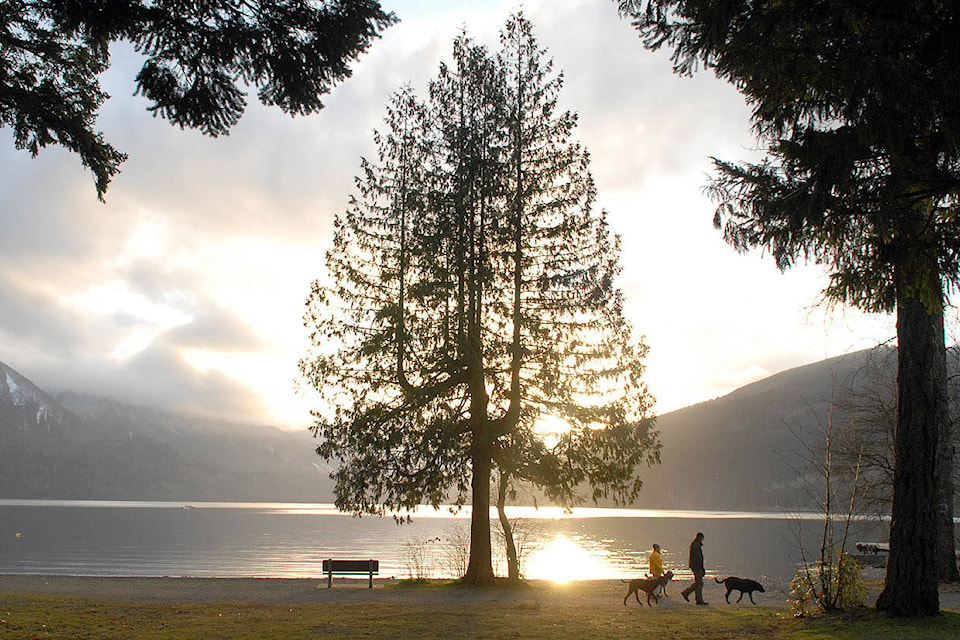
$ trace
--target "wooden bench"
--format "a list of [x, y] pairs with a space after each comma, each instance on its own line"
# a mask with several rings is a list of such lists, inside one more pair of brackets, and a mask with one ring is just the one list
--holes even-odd
[[369, 578], [368, 588], [373, 588], [373, 576], [379, 572], [379, 561], [371, 559], [367, 560], [347, 559], [324, 559], [322, 565], [322, 570], [327, 574], [328, 582], [328, 588], [332, 587], [334, 574], [367, 574]]

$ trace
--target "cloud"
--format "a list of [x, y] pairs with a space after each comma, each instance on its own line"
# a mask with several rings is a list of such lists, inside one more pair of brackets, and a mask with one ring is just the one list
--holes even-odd
[[[112, 394], [123, 400], [254, 421], [300, 426], [308, 421], [307, 407], [290, 391], [298, 360], [307, 347], [301, 317], [311, 281], [322, 276], [334, 216], [346, 208], [361, 157], [375, 153], [371, 132], [380, 126], [390, 95], [408, 82], [423, 96], [441, 61], [450, 58], [453, 39], [465, 25], [476, 41], [496, 46], [498, 33], [509, 12], [521, 6], [513, 1], [398, 0], [384, 4], [402, 17], [354, 67], [354, 75], [325, 98], [326, 108], [315, 116], [293, 118], [253, 101], [232, 134], [215, 140], [149, 116], [144, 99], [132, 96], [139, 59], [127, 46], [111, 48], [113, 66], [102, 78], [110, 95], [98, 123], [108, 141], [129, 156], [101, 204], [97, 201], [92, 177], [75, 156], [56, 148], [44, 149], [36, 159], [14, 149], [10, 138], [0, 148], [0, 358], [44, 386]], [[703, 399], [743, 372], [773, 371], [849, 348], [862, 326], [857, 317], [846, 328], [830, 325], [830, 344], [822, 315], [811, 321], [804, 313], [816, 293], [816, 270], [802, 271], [788, 281], [759, 256], [743, 257], [730, 250], [711, 226], [712, 205], [701, 193], [712, 155], [731, 160], [752, 154], [747, 107], [734, 89], [704, 73], [691, 79], [674, 76], [666, 55], [645, 52], [633, 27], [618, 17], [615, 3], [592, 0], [527, 0], [525, 11], [566, 82], [561, 102], [581, 115], [577, 136], [590, 151], [601, 206], [610, 209], [612, 227], [623, 235], [623, 284], [630, 316], [651, 347], [648, 375], [652, 390], [668, 404]]]
[[555, 3], [544, 3], [533, 17], [542, 46], [547, 46], [557, 68], [565, 73], [565, 91], [560, 101], [580, 114], [579, 136], [591, 151], [595, 176], [601, 189], [634, 190], [663, 174], [700, 176], [709, 166], [710, 155], [725, 157], [731, 152], [740, 157], [742, 148], [750, 144], [749, 110], [741, 96], [730, 86], [707, 73], [688, 78], [674, 75], [667, 51], [652, 53], [643, 48], [639, 35], [627, 21], [619, 19], [616, 3], [584, 0], [564, 0], [559, 8]]
[[[87, 373], [90, 377], [89, 388], [80, 390], [122, 398], [131, 403], [183, 411], [190, 414], [231, 419], [251, 423], [262, 422], [266, 414], [264, 400], [238, 380], [218, 370], [199, 370], [184, 357], [177, 347], [175, 336], [160, 338], [135, 356], [115, 366], [106, 366], [102, 361], [92, 363]], [[72, 389], [78, 388], [74, 380]]]
[[[78, 327], [82, 324], [82, 319], [67, 312], [52, 293], [38, 288], [29, 283], [22, 283], [5, 271], [0, 271], [0, 339], [5, 346], [5, 354], [16, 352], [27, 353], [53, 353], [59, 357], [70, 356], [80, 348], [75, 338]], [[11, 358], [8, 362], [16, 368], [17, 362], [9, 355], [2, 355], [0, 359]]]
[[191, 322], [172, 329], [165, 338], [170, 344], [185, 348], [205, 349], [217, 352], [251, 352], [264, 348], [264, 340], [246, 324], [229, 310], [220, 308], [208, 308], [202, 313], [197, 314]]

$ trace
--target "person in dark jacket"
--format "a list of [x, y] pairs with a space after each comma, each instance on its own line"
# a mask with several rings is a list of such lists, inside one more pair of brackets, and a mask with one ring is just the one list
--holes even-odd
[[692, 572], [694, 577], [694, 583], [690, 585], [680, 593], [689, 602], [689, 596], [691, 592], [695, 592], [696, 605], [707, 605], [703, 598], [703, 588], [705, 572], [702, 548], [704, 536], [703, 532], [698, 532], [695, 538], [690, 545], [688, 565]]

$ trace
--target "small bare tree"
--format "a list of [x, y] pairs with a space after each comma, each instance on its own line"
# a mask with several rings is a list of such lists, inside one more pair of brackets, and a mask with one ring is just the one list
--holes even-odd
[[[811, 446], [804, 445], [820, 487], [810, 487], [810, 495], [815, 501], [823, 518], [818, 557], [810, 559], [802, 535], [798, 536], [802, 562], [791, 584], [791, 609], [795, 616], [804, 616], [816, 611], [831, 613], [862, 604], [866, 592], [860, 580], [860, 565], [845, 550], [856, 508], [863, 456], [858, 457], [851, 472], [853, 482], [848, 485], [849, 499], [845, 512], [837, 513], [838, 491], [842, 491], [835, 472], [833, 407], [832, 402], [828, 407], [825, 426], [823, 430], [823, 449], [819, 453]], [[802, 532], [802, 524], [798, 519], [798, 531]]]
[[847, 482], [852, 481], [851, 470], [856, 469], [858, 473], [860, 510], [879, 517], [890, 515], [892, 501], [894, 462], [894, 442], [897, 419], [896, 364], [896, 349], [881, 344], [869, 352], [863, 363], [839, 393], [836, 408], [845, 427], [835, 432], [832, 444], [834, 453], [840, 462], [839, 476]]
[[432, 577], [434, 566], [433, 549], [441, 540], [440, 536], [426, 540], [415, 538], [408, 538], [402, 541], [403, 555], [409, 577], [414, 580], [427, 580]]
[[468, 527], [459, 524], [449, 526], [441, 537], [441, 553], [440, 564], [444, 576], [456, 578], [465, 574], [468, 565], [470, 542], [470, 532]]
[[[878, 516], [890, 515], [892, 505], [894, 464], [894, 443], [897, 421], [897, 349], [884, 343], [871, 351], [863, 364], [841, 394], [838, 409], [843, 414], [846, 427], [837, 433], [835, 452], [844, 462], [839, 471], [850, 481], [849, 470], [858, 467], [861, 491], [860, 508]], [[952, 478], [958, 477], [960, 457], [953, 455], [960, 432], [955, 423], [960, 415], [956, 405], [960, 399], [960, 348], [955, 344], [947, 350], [948, 373], [948, 389], [950, 400], [950, 428], [938, 444], [938, 466], [947, 472], [939, 474], [940, 548], [938, 552], [938, 577], [941, 582], [954, 582], [960, 579], [956, 558], [957, 539], [953, 517], [957, 491]]]

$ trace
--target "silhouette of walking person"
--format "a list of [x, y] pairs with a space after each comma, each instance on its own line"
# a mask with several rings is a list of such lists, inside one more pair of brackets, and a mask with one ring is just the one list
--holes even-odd
[[696, 605], [707, 605], [703, 598], [703, 589], [705, 572], [702, 548], [704, 536], [703, 532], [698, 532], [690, 545], [688, 565], [692, 572], [694, 577], [694, 582], [682, 591], [681, 594], [689, 603], [689, 596], [691, 592], [695, 592]]

